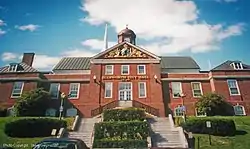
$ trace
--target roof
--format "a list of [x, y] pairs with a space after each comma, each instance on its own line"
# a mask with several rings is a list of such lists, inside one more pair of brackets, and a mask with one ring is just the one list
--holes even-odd
[[164, 56], [160, 57], [161, 59], [161, 68], [164, 69], [200, 69], [199, 65], [196, 62], [193, 58], [189, 57], [173, 56]]
[[[162, 56], [161, 59], [161, 68], [166, 69], [200, 69], [199, 65], [195, 62], [195, 60], [190, 57], [176, 57], [174, 56], [170, 57]], [[90, 68], [90, 61], [91, 57], [66, 57], [62, 59], [61, 59], [59, 63], [55, 66], [53, 70], [89, 70]]]
[[62, 58], [59, 62], [53, 69], [54, 70], [86, 70], [90, 69], [90, 61], [91, 57], [64, 57], [66, 58]]
[[27, 73], [34, 72], [38, 72], [38, 70], [37, 70], [31, 66], [30, 66], [25, 63], [21, 62], [22, 63], [15, 63], [18, 64], [18, 70], [15, 72], [10, 72], [9, 70], [9, 66], [5, 66], [1, 68], [0, 69], [0, 73], [12, 73], [23, 72]]
[[136, 36], [136, 35], [133, 30], [129, 29], [128, 28], [127, 26], [125, 29], [121, 30], [118, 34], [118, 36], [125, 34], [128, 35]]
[[[222, 70], [220, 71], [225, 70], [236, 70], [229, 64], [235, 63], [233, 62], [237, 62], [240, 63], [238, 62], [242, 63], [240, 61], [236, 61], [228, 60], [226, 61], [212, 69], [211, 71], [218, 71]], [[244, 64], [242, 62], [243, 70], [245, 69], [249, 69], [250, 71], [250, 65]]]

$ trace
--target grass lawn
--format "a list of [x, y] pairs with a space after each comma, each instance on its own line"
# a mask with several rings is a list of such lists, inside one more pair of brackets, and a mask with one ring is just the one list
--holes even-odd
[[[0, 117], [0, 147], [5, 146], [14, 147], [12, 148], [19, 149], [31, 149], [33, 145], [43, 139], [45, 139], [41, 137], [42, 138], [12, 138], [7, 136], [4, 132], [4, 127], [5, 123], [14, 119], [19, 119], [16, 117]], [[66, 119], [68, 124], [73, 124], [73, 118], [68, 118]]]
[[[250, 148], [250, 117], [226, 117], [230, 119], [234, 119], [236, 125], [237, 133], [235, 136], [231, 137], [227, 137], [211, 136], [212, 144], [210, 147], [209, 143], [209, 139], [208, 135], [195, 134], [196, 143], [196, 147], [195, 149], [246, 149]], [[200, 147], [198, 148], [198, 137], [200, 138], [199, 145]]]

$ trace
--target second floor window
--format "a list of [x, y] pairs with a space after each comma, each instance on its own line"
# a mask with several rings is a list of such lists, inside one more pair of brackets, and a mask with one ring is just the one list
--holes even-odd
[[69, 98], [72, 99], [77, 99], [79, 96], [80, 83], [70, 83]]
[[121, 74], [124, 75], [128, 75], [129, 73], [129, 65], [122, 65], [121, 68]]
[[198, 97], [202, 96], [202, 90], [201, 83], [199, 82], [192, 82], [191, 84], [193, 93], [193, 97]]
[[171, 83], [172, 89], [172, 93], [174, 98], [176, 98], [181, 97], [182, 91], [182, 89], [181, 82], [173, 82]]
[[11, 97], [13, 98], [17, 98], [21, 96], [23, 88], [24, 82], [15, 82], [13, 85], [13, 87]]
[[146, 72], [145, 65], [138, 65], [137, 69], [137, 73], [140, 74], [146, 74]]
[[113, 65], [106, 65], [105, 70], [105, 74], [108, 75], [112, 75], [113, 73]]
[[239, 95], [240, 94], [237, 82], [236, 80], [227, 80], [229, 91], [231, 96], [232, 95]]
[[50, 86], [50, 94], [52, 99], [58, 99], [59, 95], [60, 85], [59, 83], [51, 83]]

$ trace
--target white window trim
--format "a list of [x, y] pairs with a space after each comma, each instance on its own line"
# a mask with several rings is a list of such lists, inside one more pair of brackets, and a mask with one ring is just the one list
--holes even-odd
[[[122, 65], [121, 68], [121, 74], [124, 75], [129, 75], [130, 73], [130, 67], [129, 66], [131, 65]], [[128, 73], [126, 74], [123, 73], [123, 67], [124, 67], [127, 66], [128, 68]]]
[[[180, 97], [176, 97], [174, 96], [172, 84], [173, 82], [171, 82], [172, 93], [172, 97], [175, 98], [181, 98], [181, 95]], [[182, 82], [174, 82], [175, 83], [180, 83], [180, 89], [181, 93], [179, 94], [183, 93], [182, 86]]]
[[236, 105], [232, 107], [234, 108], [237, 106], [238, 106], [242, 107], [243, 111], [243, 115], [236, 115], [235, 113], [235, 109], [234, 110], [234, 114], [237, 116], [245, 116], [246, 114], [244, 106], [240, 105]]
[[198, 112], [196, 108], [195, 107], [195, 111], [196, 117], [206, 117], [207, 115], [206, 111], [205, 114], [206, 115], [198, 115]]
[[[147, 97], [147, 93], [146, 88], [147, 90], [146, 83], [147, 82], [138, 82], [138, 92], [139, 98], [146, 98]], [[144, 84], [145, 96], [140, 96], [140, 84]]]
[[50, 99], [58, 99], [59, 97], [60, 87], [60, 83], [51, 83], [50, 86], [50, 91], [49, 91], [51, 94], [51, 84], [58, 84], [58, 88], [57, 97], [53, 97]]
[[[193, 97], [198, 98], [202, 96], [203, 94], [202, 86], [201, 82], [191, 82], [191, 87], [193, 95]], [[193, 84], [195, 83], [199, 83], [200, 88], [201, 92], [201, 96], [195, 96], [194, 93]]]
[[[17, 66], [19, 65], [16, 64], [14, 65], [10, 65], [9, 67], [9, 71], [12, 72], [16, 72], [17, 70]], [[14, 67], [14, 70], [11, 70], [12, 67]]]
[[[233, 62], [232, 64], [231, 62], [231, 65], [234, 69], [238, 70], [242, 70], [243, 68], [243, 66], [241, 62]], [[239, 64], [239, 68], [236, 68], [236, 64]]]
[[178, 106], [174, 108], [174, 116], [176, 117], [183, 117], [184, 113], [183, 111], [182, 114], [183, 115], [179, 115], [177, 116], [176, 113], [176, 109], [180, 109], [181, 107], [182, 106]]
[[[119, 82], [118, 89], [118, 96], [119, 94], [118, 98], [120, 102], [121, 101], [120, 98], [120, 89], [119, 91], [120, 86], [122, 83], [126, 83], [130, 84], [131, 90], [130, 88], [131, 92], [131, 100], [130, 101], [134, 100], [133, 99], [133, 86], [132, 82]], [[122, 101], [124, 101], [123, 99]]]
[[[146, 65], [137, 65], [137, 74], [141, 75], [145, 75], [146, 73]], [[142, 73], [139, 72], [139, 67], [142, 66], [144, 67], [144, 72]]]
[[[231, 96], [236, 96], [241, 95], [240, 91], [237, 80], [233, 79], [228, 79], [230, 80], [227, 80], [227, 84], [230, 95]], [[236, 83], [236, 87], [238, 91], [238, 94], [231, 94], [231, 89], [230, 91], [229, 83], [228, 82], [231, 81], [235, 81]]]
[[23, 90], [24, 86], [24, 82], [22, 82], [21, 93], [20, 91], [20, 96], [13, 96], [13, 94], [14, 84], [17, 82], [14, 82], [13, 85], [12, 89], [11, 98], [15, 98], [13, 99], [21, 97]]
[[[70, 83], [69, 92], [69, 97], [68, 95], [69, 98], [67, 99], [78, 99], [79, 98], [80, 84], [81, 83]], [[71, 84], [77, 84], [78, 88], [77, 95], [77, 97], [72, 97], [70, 96], [71, 88]]]
[[[104, 98], [112, 98], [113, 96], [112, 97], [113, 91], [113, 82], [105, 82], [104, 96]], [[111, 85], [111, 93], [110, 97], [107, 97], [106, 94], [106, 83], [112, 84]]]
[[[114, 65], [106, 65], [105, 68], [105, 75], [113, 75], [114, 69]], [[109, 66], [113, 67], [111, 68], [112, 70], [110, 74], [108, 73], [107, 72], [107, 67]]]

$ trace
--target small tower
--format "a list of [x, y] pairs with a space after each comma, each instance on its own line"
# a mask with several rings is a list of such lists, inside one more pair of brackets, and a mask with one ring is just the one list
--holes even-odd
[[128, 25], [126, 25], [126, 28], [119, 32], [118, 35], [118, 43], [122, 43], [122, 42], [126, 41], [132, 44], [136, 45], [136, 41], [135, 43], [136, 39], [136, 34], [130, 29], [128, 29]]

